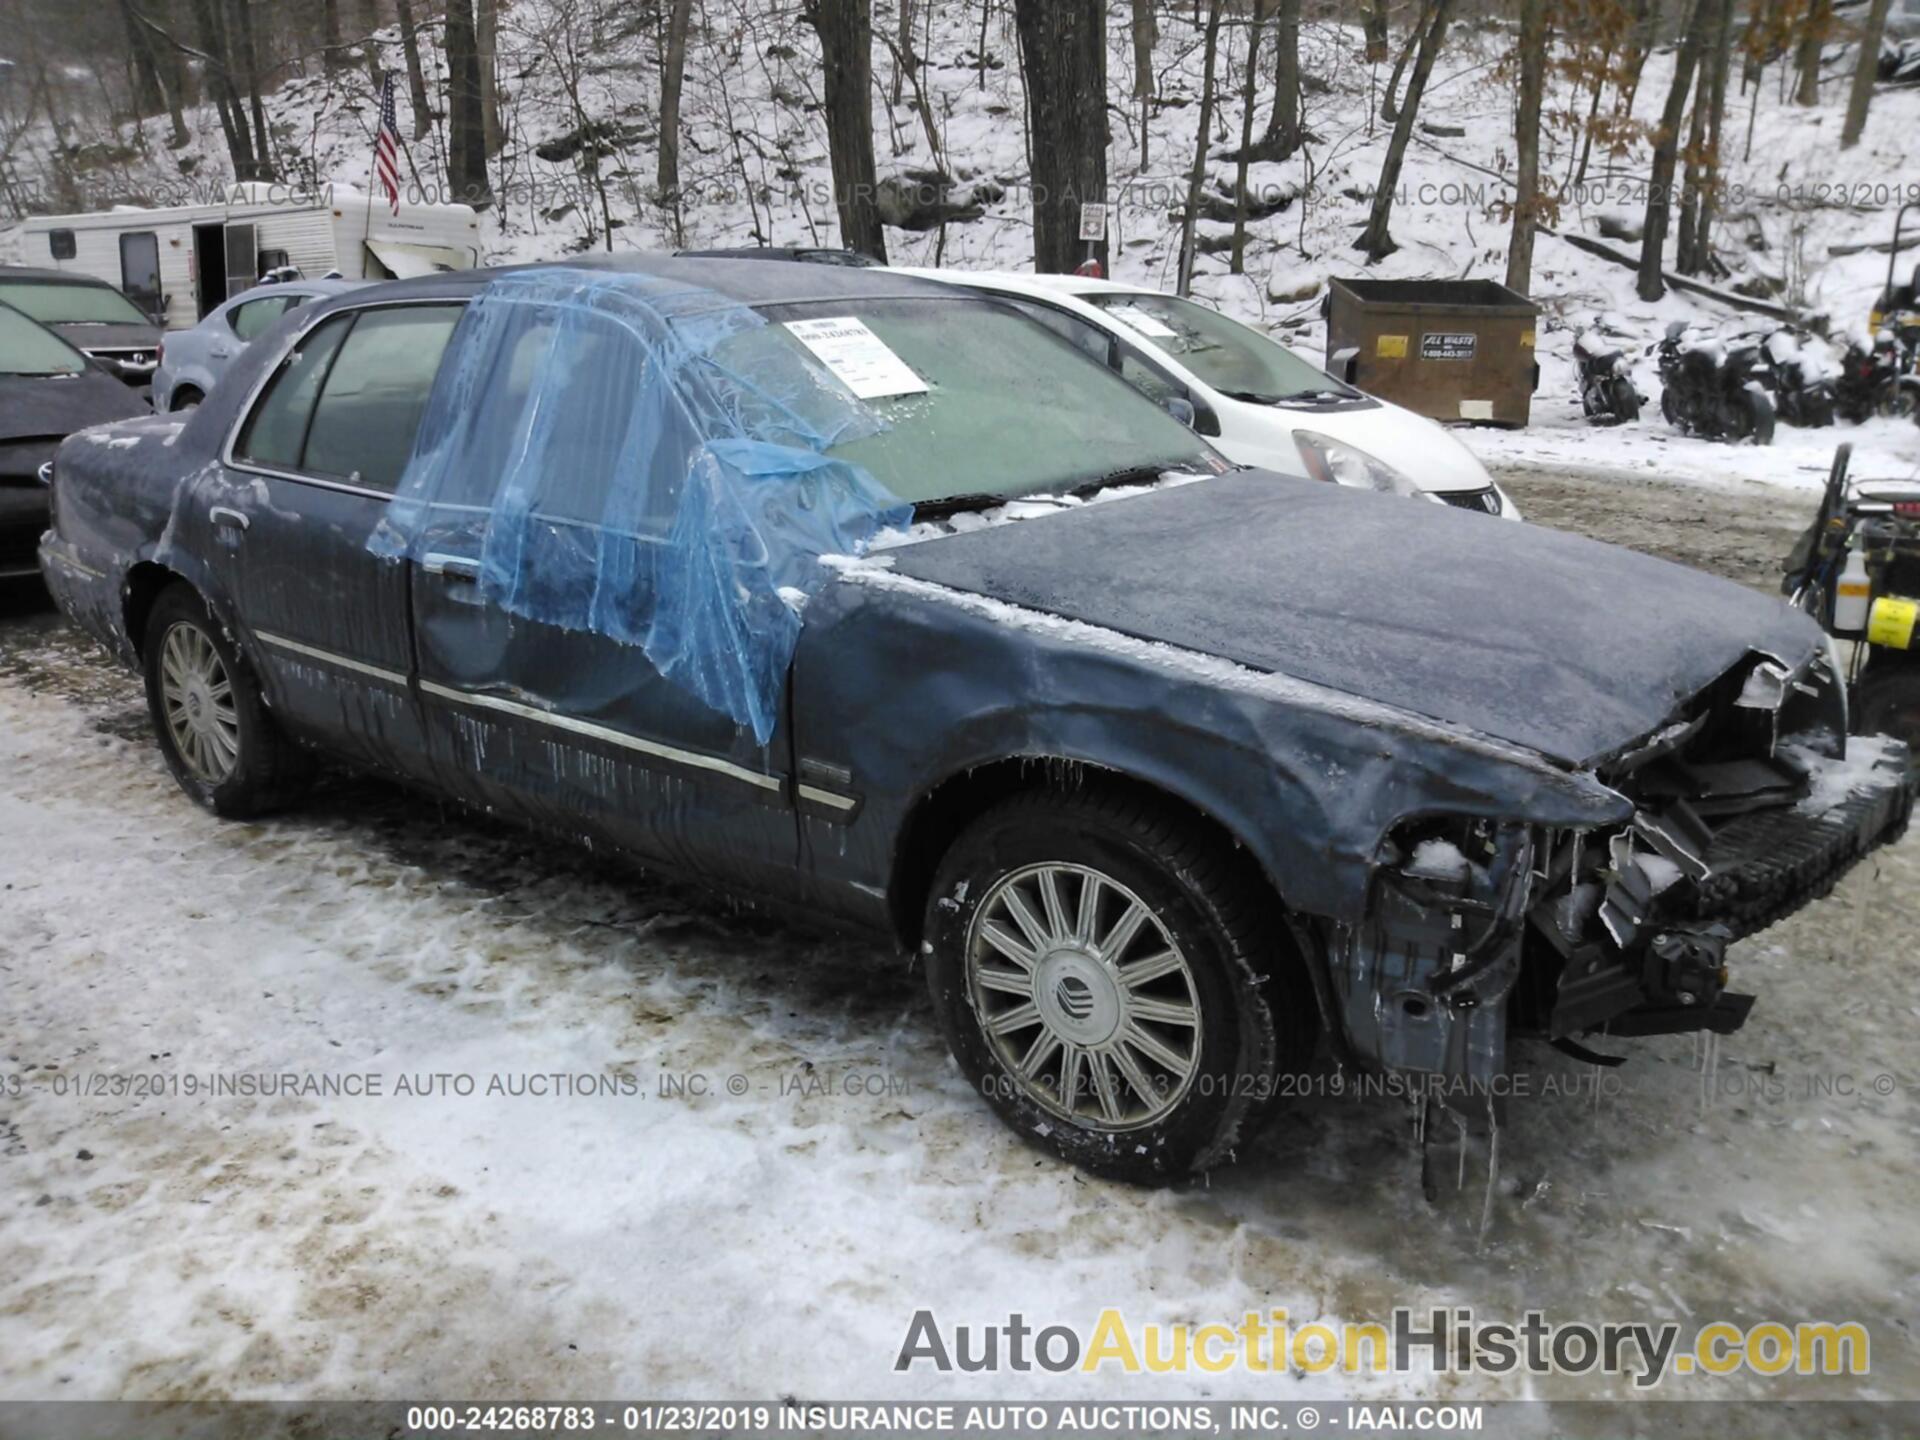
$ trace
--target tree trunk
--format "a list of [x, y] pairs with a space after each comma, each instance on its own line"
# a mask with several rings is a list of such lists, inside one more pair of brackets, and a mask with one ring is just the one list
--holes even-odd
[[1243, 84], [1241, 94], [1241, 134], [1237, 162], [1235, 192], [1235, 216], [1230, 263], [1231, 274], [1243, 274], [1247, 210], [1247, 179], [1252, 147], [1253, 112], [1255, 107], [1260, 37], [1268, 16], [1268, 0], [1253, 0]]
[[1407, 66], [1415, 52], [1419, 41], [1426, 29], [1431, 5], [1423, 4], [1410, 27], [1397, 56], [1381, 99], [1380, 117], [1390, 123], [1397, 121], [1399, 108], [1398, 95], [1400, 85]]
[[1156, 89], [1153, 65], [1154, 49], [1159, 35], [1152, 0], [1131, 0], [1131, 37], [1134, 57], [1133, 96], [1138, 99], [1147, 100], [1154, 98]]
[[1695, 0], [1685, 22], [1684, 37], [1676, 58], [1676, 68], [1656, 134], [1637, 285], [1638, 297], [1649, 302], [1660, 299], [1664, 293], [1662, 270], [1664, 243], [1670, 219], [1670, 197], [1676, 169], [1680, 127], [1699, 58], [1704, 45], [1709, 10], [1714, 0]]
[[154, 114], [164, 107], [164, 94], [147, 35], [134, 17], [129, 0], [122, 0], [121, 9], [126, 41], [134, 116], [141, 119]]
[[270, 133], [264, 116], [257, 48], [254, 41], [251, 0], [231, 0], [234, 20], [234, 49], [247, 85], [252, 122], [255, 157], [255, 178], [261, 180], [275, 179]]
[[492, 203], [481, 101], [480, 68], [472, 0], [447, 0], [445, 47], [448, 66], [447, 102], [448, 116], [448, 180], [453, 200], [483, 209]]
[[184, 117], [182, 69], [178, 62], [178, 40], [135, 7], [132, 0], [121, 0], [121, 7], [127, 26], [130, 47], [134, 49], [136, 68], [143, 66], [160, 101], [168, 113], [172, 131], [170, 148], [180, 149], [192, 139]]
[[498, 0], [476, 0], [475, 12], [477, 57], [479, 66], [480, 103], [486, 153], [491, 156], [499, 152], [503, 143], [501, 117], [497, 94], [497, 60]]
[[1708, 115], [1703, 176], [1695, 232], [1695, 254], [1702, 271], [1715, 272], [1721, 270], [1713, 254], [1712, 235], [1719, 195], [1718, 183], [1722, 152], [1722, 133], [1734, 35], [1733, 18], [1734, 0], [1717, 0], [1717, 9], [1707, 62], [1710, 68]]
[[427, 134], [430, 123], [430, 108], [411, 0], [395, 0], [409, 87], [409, 96], [413, 119], [412, 138], [417, 141]]
[[1301, 77], [1299, 57], [1299, 36], [1301, 0], [1278, 0], [1277, 48], [1274, 101], [1260, 146], [1262, 158], [1283, 161], [1294, 153], [1301, 141]]
[[896, 37], [893, 49], [895, 61], [891, 82], [889, 103], [891, 107], [899, 107], [903, 102], [906, 70], [913, 64], [914, 52], [912, 31], [914, 16], [912, 0], [897, 0]]
[[671, 0], [662, 77], [656, 186], [660, 202], [670, 208], [676, 246], [684, 243], [682, 212], [679, 201], [679, 169], [680, 113], [691, 5], [691, 0]]
[[1540, 204], [1539, 185], [1539, 150], [1542, 103], [1547, 54], [1548, 0], [1521, 0], [1519, 93], [1517, 123], [1517, 171], [1506, 281], [1508, 287], [1522, 294], [1530, 294], [1533, 245]]
[[[1703, 62], [1697, 70], [1686, 146], [1682, 154], [1684, 165], [1679, 218], [1677, 227], [1674, 268], [1682, 274], [1698, 274], [1701, 268], [1697, 231], [1704, 174], [1708, 111], [1710, 107], [1710, 66]], [[1718, 8], [1718, 0], [1699, 0], [1703, 7]]]
[[1080, 205], [1106, 201], [1107, 175], [1105, 0], [1015, 0], [1015, 18], [1023, 59], [1032, 129], [1032, 166], [1035, 269], [1040, 272], [1071, 272], [1090, 254], [1106, 270], [1109, 246], [1104, 238], [1088, 246], [1078, 239]]
[[1398, 249], [1390, 234], [1390, 220], [1395, 192], [1423, 92], [1444, 42], [1454, 0], [1434, 0], [1429, 8], [1431, 17], [1420, 38], [1418, 52], [1397, 117], [1374, 195], [1369, 221], [1354, 245], [1366, 252], [1370, 264]]
[[1139, 168], [1144, 171], [1149, 164], [1150, 146], [1149, 124], [1156, 87], [1153, 59], [1158, 37], [1158, 30], [1152, 0], [1131, 0], [1131, 35], [1134, 62], [1133, 95], [1139, 106], [1140, 134]]
[[1390, 51], [1388, 0], [1368, 0], [1363, 26], [1365, 45], [1365, 60], [1370, 66], [1386, 62]]
[[1874, 85], [1878, 76], [1878, 60], [1891, 0], [1872, 0], [1860, 40], [1860, 50], [1852, 83], [1841, 141], [1842, 148], [1850, 148], [1857, 144], [1862, 134], [1869, 110]]
[[323, 64], [330, 69], [338, 65], [343, 58], [344, 39], [339, 8], [339, 0], [320, 0], [320, 14], [322, 22]]
[[872, 133], [871, 19], [870, 0], [807, 0], [805, 14], [819, 35], [824, 72], [824, 95], [830, 158], [842, 245], [886, 263], [884, 228], [877, 207], [877, 185]]
[[213, 95], [237, 181], [256, 179], [256, 157], [245, 111], [234, 82], [227, 39], [217, 0], [193, 0], [193, 11], [202, 51], [206, 56], [207, 84]]
[[1796, 56], [1797, 85], [1794, 98], [1797, 105], [1810, 107], [1819, 104], [1819, 72], [1823, 43], [1830, 28], [1831, 14], [1831, 0], [1813, 0], [1800, 36]]
[[1631, 119], [1637, 98], [1637, 94], [1646, 61], [1651, 52], [1658, 26], [1660, 7], [1656, 0], [1636, 0], [1628, 53], [1625, 57], [1626, 78], [1621, 90], [1622, 102], [1618, 113], [1623, 120]]
[[1191, 165], [1182, 221], [1176, 292], [1183, 297], [1190, 293], [1195, 257], [1195, 233], [1200, 202], [1204, 188], [1215, 90], [1214, 84], [1223, 0], [1209, 0], [1206, 16], [1203, 47], [1203, 82], [1193, 161]]

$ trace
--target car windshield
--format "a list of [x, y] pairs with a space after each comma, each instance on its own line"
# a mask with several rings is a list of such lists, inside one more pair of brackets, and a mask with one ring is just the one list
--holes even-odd
[[751, 373], [758, 347], [776, 345], [807, 348], [843, 383], [870, 406], [885, 428], [844, 442], [828, 453], [863, 467], [894, 495], [917, 506], [962, 508], [1018, 496], [1072, 491], [1173, 470], [1219, 471], [1224, 463], [1186, 427], [1052, 333], [997, 302], [958, 297], [853, 300], [761, 307], [773, 324], [735, 334], [715, 348], [713, 359], [730, 369]]
[[56, 335], [43, 328], [15, 310], [0, 305], [0, 374], [12, 376], [46, 376], [79, 374], [85, 369], [85, 361], [81, 354]]
[[1360, 394], [1271, 339], [1201, 304], [1162, 293], [1101, 291], [1079, 296], [1180, 361], [1210, 387], [1229, 397], [1261, 403], [1296, 400], [1357, 398]]
[[86, 323], [118, 323], [151, 324], [150, 320], [120, 292], [104, 285], [79, 284], [36, 280], [0, 279], [0, 299], [43, 324]]

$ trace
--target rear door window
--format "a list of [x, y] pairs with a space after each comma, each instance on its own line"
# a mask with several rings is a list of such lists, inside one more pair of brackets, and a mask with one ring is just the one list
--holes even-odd
[[350, 313], [329, 318], [303, 338], [289, 359], [284, 360], [248, 419], [234, 448], [235, 458], [246, 462], [287, 470], [298, 470], [314, 403], [334, 357], [354, 319]]
[[458, 304], [399, 306], [362, 312], [327, 376], [309, 428], [301, 469], [351, 479], [358, 484], [389, 491], [395, 487], [412, 447], [413, 438], [445, 347], [464, 307]]
[[281, 295], [247, 302], [236, 307], [227, 317], [232, 330], [239, 339], [250, 342], [272, 325], [281, 315], [298, 303], [298, 297]]

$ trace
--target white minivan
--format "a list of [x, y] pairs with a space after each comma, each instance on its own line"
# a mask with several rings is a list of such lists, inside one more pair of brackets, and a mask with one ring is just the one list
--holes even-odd
[[1095, 356], [1153, 399], [1178, 410], [1181, 400], [1192, 406], [1194, 428], [1231, 460], [1288, 474], [1428, 499], [1517, 520], [1518, 510], [1472, 453], [1441, 425], [1346, 385], [1272, 339], [1204, 305], [1148, 288], [1072, 275], [916, 269], [915, 274], [997, 295]]

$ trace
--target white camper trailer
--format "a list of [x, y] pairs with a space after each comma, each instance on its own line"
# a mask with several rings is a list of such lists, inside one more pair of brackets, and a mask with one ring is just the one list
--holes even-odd
[[477, 212], [462, 204], [402, 203], [396, 215], [384, 199], [341, 184], [305, 192], [282, 184], [241, 183], [230, 186], [225, 203], [155, 209], [124, 207], [99, 213], [27, 218], [15, 232], [16, 263], [81, 272], [116, 286], [170, 329], [190, 328], [220, 303], [275, 272], [296, 271], [304, 278], [392, 279], [475, 267], [480, 262]]

